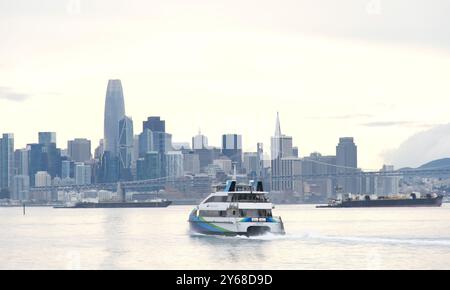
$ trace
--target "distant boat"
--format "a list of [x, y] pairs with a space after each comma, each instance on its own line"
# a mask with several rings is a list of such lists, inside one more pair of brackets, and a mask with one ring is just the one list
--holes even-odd
[[72, 204], [68, 204], [59, 206], [55, 206], [54, 208], [148, 208], [163, 207], [167, 207], [173, 202], [165, 199], [161, 199], [159, 200], [142, 201], [136, 202], [77, 202]]
[[117, 185], [117, 194], [121, 197], [121, 201], [114, 201], [92, 202], [84, 201], [73, 203], [69, 203], [65, 205], [56, 206], [53, 208], [148, 208], [163, 207], [167, 207], [173, 202], [166, 199], [154, 199], [143, 201], [126, 201], [125, 191], [120, 182]]
[[417, 193], [412, 193], [408, 196], [379, 196], [379, 197], [367, 195], [361, 196], [360, 195], [354, 196], [348, 194], [343, 198], [330, 200], [329, 205], [321, 205], [315, 207], [317, 208], [341, 208], [364, 207], [439, 207], [442, 205], [443, 195], [429, 194], [423, 197], [417, 197]]

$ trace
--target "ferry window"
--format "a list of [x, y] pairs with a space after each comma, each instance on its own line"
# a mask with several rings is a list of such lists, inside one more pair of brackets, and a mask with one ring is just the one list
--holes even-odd
[[250, 194], [234, 194], [232, 197], [232, 201], [234, 202], [238, 201], [243, 202], [266, 202], [267, 200], [264, 195], [260, 194], [252, 194], [248, 193]]
[[224, 217], [226, 216], [226, 212], [224, 211], [215, 211], [205, 210], [201, 210], [200, 212], [200, 216], [207, 217]]
[[227, 196], [213, 196], [211, 197], [205, 201], [205, 203], [214, 202], [226, 202], [227, 200]]
[[248, 209], [246, 210], [240, 210], [240, 215], [242, 216], [259, 218], [260, 217], [272, 217], [272, 213], [271, 210], [262, 210], [252, 209]]

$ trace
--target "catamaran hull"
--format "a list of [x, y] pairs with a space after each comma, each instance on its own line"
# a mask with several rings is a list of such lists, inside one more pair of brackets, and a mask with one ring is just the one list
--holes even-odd
[[191, 232], [212, 235], [217, 235], [234, 236], [238, 235], [253, 236], [261, 235], [266, 233], [279, 234], [285, 234], [283, 223], [280, 218], [267, 218], [259, 219], [262, 221], [252, 221], [252, 218], [237, 218], [231, 221], [226, 221], [208, 220], [207, 218], [191, 215], [189, 219]]

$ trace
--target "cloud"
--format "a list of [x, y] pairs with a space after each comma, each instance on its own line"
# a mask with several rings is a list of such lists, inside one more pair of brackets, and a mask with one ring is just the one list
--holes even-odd
[[14, 92], [11, 88], [5, 87], [1, 87], [0, 85], [0, 99], [3, 99], [11, 101], [20, 102], [27, 100], [27, 99], [31, 96], [27, 94]]
[[416, 167], [433, 160], [448, 157], [450, 157], [450, 124], [438, 125], [413, 135], [401, 144], [397, 149], [387, 151], [381, 154], [386, 163], [393, 164], [396, 168], [407, 167]]
[[360, 118], [370, 118], [374, 116], [370, 114], [346, 114], [344, 115], [325, 116], [313, 116], [309, 118], [314, 119], [343, 119], [341, 120]]
[[390, 127], [394, 126], [413, 127], [431, 127], [436, 125], [434, 124], [429, 124], [411, 121], [375, 121], [373, 122], [369, 122], [361, 124], [362, 126], [371, 127]]

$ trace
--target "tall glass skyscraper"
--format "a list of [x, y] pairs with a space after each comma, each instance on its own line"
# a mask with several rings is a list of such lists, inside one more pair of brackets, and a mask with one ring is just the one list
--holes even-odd
[[38, 135], [39, 144], [47, 145], [53, 143], [57, 144], [56, 143], [56, 132], [39, 132]]
[[87, 139], [81, 138], [76, 138], [76, 139], [68, 141], [67, 150], [68, 148], [68, 154], [73, 161], [80, 162], [85, 162], [91, 159], [91, 141]]
[[134, 143], [133, 122], [131, 118], [125, 116], [124, 118], [119, 121], [119, 145], [120, 179], [123, 180], [132, 180], [131, 168], [133, 157], [134, 152], [133, 147]]
[[360, 193], [360, 176], [358, 175], [360, 170], [357, 167], [357, 148], [352, 137], [343, 137], [339, 138], [339, 142], [336, 148], [336, 157], [337, 173], [344, 175], [339, 177], [337, 181], [338, 190], [342, 191], [344, 193]]
[[125, 117], [125, 112], [124, 99], [122, 85], [120, 80], [109, 80], [108, 83], [105, 102], [104, 123], [104, 151], [108, 151], [111, 152], [111, 155], [117, 157], [119, 149], [118, 143], [119, 131], [119, 121]]
[[237, 167], [237, 169], [240, 169], [242, 164], [242, 136], [237, 134], [226, 134], [222, 135], [222, 154], [228, 157]]
[[14, 172], [14, 138], [13, 134], [9, 133], [10, 134], [3, 134], [2, 138], [0, 138], [0, 189], [10, 189]]

